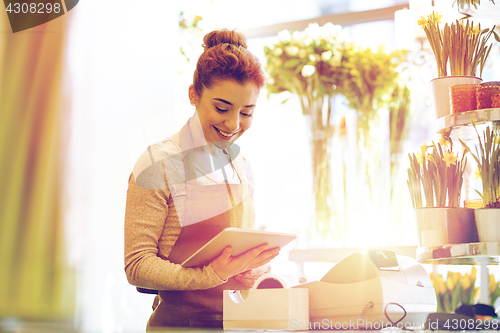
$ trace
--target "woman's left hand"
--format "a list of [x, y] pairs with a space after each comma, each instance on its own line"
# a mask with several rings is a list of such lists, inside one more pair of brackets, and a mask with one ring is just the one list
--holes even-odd
[[236, 275], [233, 277], [237, 280], [236, 281], [245, 286], [245, 287], [252, 288], [259, 277], [270, 272], [271, 268], [269, 264], [267, 264], [256, 268]]

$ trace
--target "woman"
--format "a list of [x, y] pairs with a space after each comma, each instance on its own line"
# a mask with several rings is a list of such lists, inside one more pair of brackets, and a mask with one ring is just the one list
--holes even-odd
[[129, 282], [138, 287], [159, 290], [160, 303], [156, 308], [148, 323], [148, 327], [170, 326], [211, 327], [222, 327], [222, 290], [227, 289], [249, 289], [258, 277], [269, 271], [268, 262], [279, 253], [279, 249], [270, 249], [264, 244], [238, 256], [232, 256], [230, 247], [226, 248], [220, 256], [204, 267], [194, 268], [184, 268], [180, 264], [205, 243], [226, 227], [252, 228], [254, 223], [253, 194], [250, 168], [234, 142], [250, 128], [260, 89], [264, 86], [264, 74], [258, 59], [247, 50], [244, 35], [232, 31], [222, 30], [208, 33], [203, 40], [205, 50], [199, 59], [189, 91], [189, 99], [196, 109], [195, 114], [179, 132], [161, 142], [150, 147], [139, 159], [129, 180], [125, 225], [125, 269]]

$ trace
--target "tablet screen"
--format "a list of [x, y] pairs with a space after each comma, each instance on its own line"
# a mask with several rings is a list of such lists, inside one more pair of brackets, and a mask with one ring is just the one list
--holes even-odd
[[208, 242], [185, 261], [182, 264], [183, 267], [198, 267], [203, 266], [209, 263], [220, 255], [225, 247], [232, 246], [233, 252], [233, 256], [239, 255], [247, 251], [264, 243], [267, 243], [269, 249], [277, 247], [281, 248], [296, 238], [296, 235], [292, 234], [236, 228], [226, 228]]

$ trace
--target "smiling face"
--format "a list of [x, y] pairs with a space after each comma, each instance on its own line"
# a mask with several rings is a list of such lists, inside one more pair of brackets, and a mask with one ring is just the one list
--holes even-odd
[[210, 87], [204, 89], [201, 96], [198, 96], [192, 84], [189, 89], [189, 97], [191, 102], [196, 108], [206, 140], [221, 149], [227, 148], [241, 136], [245, 131], [249, 129], [252, 123], [253, 115], [260, 89], [251, 81], [241, 84], [232, 80], [224, 80], [218, 82]]

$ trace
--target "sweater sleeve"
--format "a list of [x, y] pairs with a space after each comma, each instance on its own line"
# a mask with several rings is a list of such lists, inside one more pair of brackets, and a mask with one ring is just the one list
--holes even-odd
[[207, 289], [222, 284], [222, 282], [210, 265], [200, 268], [184, 268], [180, 265], [169, 262], [159, 254], [160, 238], [162, 238], [162, 246], [167, 248], [165, 252], [169, 253], [178, 237], [178, 232], [168, 233], [164, 238], [164, 231], [173, 230], [177, 227], [180, 232], [180, 225], [174, 226], [169, 218], [169, 211], [175, 208], [167, 186], [162, 189], [148, 189], [137, 185], [133, 173], [129, 180], [126, 203], [125, 226], [125, 270], [127, 278], [130, 284], [140, 287], [157, 290], [190, 290]]

